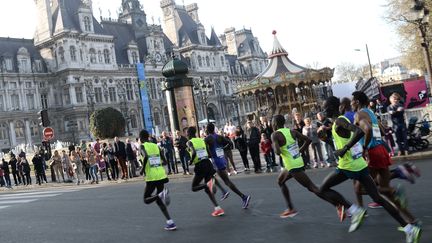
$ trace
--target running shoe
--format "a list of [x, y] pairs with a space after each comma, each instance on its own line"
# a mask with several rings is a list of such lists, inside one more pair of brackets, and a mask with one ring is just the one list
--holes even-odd
[[398, 172], [399, 178], [407, 180], [412, 184], [416, 183], [415, 182], [415, 179], [411, 172], [409, 171], [407, 166], [403, 165], [399, 165], [395, 170], [397, 174]]
[[243, 199], [242, 200], [242, 207], [243, 209], [247, 209], [248, 208], [251, 197], [250, 195], [245, 195]]
[[372, 209], [375, 209], [382, 208], [382, 207], [379, 203], [373, 202], [372, 202], [368, 204], [368, 207]]
[[228, 191], [224, 193], [221, 198], [221, 201], [224, 201], [227, 197], [228, 199], [228, 197], [230, 193], [229, 191]]
[[361, 208], [356, 211], [358, 212], [353, 213], [351, 219], [351, 224], [348, 232], [353, 232], [359, 228], [362, 223], [363, 222], [366, 211], [365, 209]]
[[396, 188], [395, 193], [394, 195], [396, 199], [400, 204], [400, 205], [402, 208], [406, 208], [408, 203], [404, 188], [399, 184]]
[[165, 228], [164, 229], [168, 231], [172, 231], [176, 230], [176, 224], [174, 223], [170, 224], [166, 224]]
[[404, 163], [403, 165], [408, 171], [408, 172], [413, 174], [418, 177], [420, 177], [421, 176], [420, 171], [412, 162], [408, 162], [410, 163]]
[[215, 191], [215, 183], [214, 178], [212, 178], [207, 182], [207, 186], [210, 192], [211, 193], [213, 193], [214, 195]]
[[339, 205], [336, 207], [337, 211], [338, 217], [341, 223], [342, 222], [343, 222], [347, 216], [345, 212], [345, 207], [343, 205]]
[[218, 210], [214, 210], [211, 215], [214, 217], [223, 216], [224, 214], [224, 210], [222, 209], [216, 209]]
[[408, 231], [406, 228], [410, 226], [408, 225], [404, 227], [399, 227], [398, 230], [404, 232], [406, 235], [406, 242], [409, 243], [419, 243], [422, 231], [423, 230], [419, 227], [414, 225], [411, 225], [411, 227]]
[[298, 213], [296, 210], [292, 209], [293, 210], [286, 209], [285, 211], [280, 214], [280, 218], [291, 218], [295, 217]]

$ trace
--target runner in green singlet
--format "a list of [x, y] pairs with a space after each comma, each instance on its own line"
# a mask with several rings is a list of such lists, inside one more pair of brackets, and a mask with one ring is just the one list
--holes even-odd
[[[144, 164], [142, 169], [141, 174], [145, 173], [145, 177], [146, 185], [144, 192], [144, 203], [148, 204], [152, 203], [156, 201], [157, 204], [166, 218], [166, 223], [165, 230], [171, 231], [176, 229], [176, 225], [170, 216], [167, 210], [170, 200], [168, 193], [168, 189], [164, 187], [164, 184], [168, 182], [168, 179], [164, 168], [162, 164], [162, 161], [166, 163], [166, 161], [157, 144], [149, 142], [149, 134], [147, 130], [142, 130], [139, 135], [141, 143], [140, 150], [141, 158]], [[157, 191], [156, 195], [152, 195], [155, 190]]]

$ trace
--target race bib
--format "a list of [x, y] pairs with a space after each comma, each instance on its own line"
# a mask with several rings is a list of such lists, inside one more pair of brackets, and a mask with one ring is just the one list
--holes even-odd
[[199, 160], [207, 159], [208, 157], [206, 149], [198, 149], [200, 150], [196, 150], [196, 153]]
[[351, 155], [353, 159], [357, 159], [361, 157], [362, 157], [363, 153], [363, 149], [360, 143], [356, 143], [350, 150], [351, 151]]
[[288, 151], [291, 155], [294, 158], [292, 159], [296, 159], [300, 157], [299, 147], [297, 143], [292, 144], [287, 146]]
[[151, 167], [157, 167], [161, 166], [161, 161], [159, 156], [155, 156], [153, 157], [149, 157], [150, 168]]
[[376, 124], [374, 124], [372, 128], [372, 132], [373, 138], [378, 139], [376, 140], [381, 140], [382, 138], [380, 129], [378, 125]]
[[216, 156], [219, 158], [224, 158], [224, 152], [222, 148], [217, 148], [216, 151]]

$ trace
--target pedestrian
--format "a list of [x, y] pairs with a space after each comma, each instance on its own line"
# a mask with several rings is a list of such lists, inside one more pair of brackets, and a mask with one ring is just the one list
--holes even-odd
[[52, 156], [52, 160], [51, 164], [53, 168], [55, 176], [55, 180], [59, 183], [60, 183], [60, 179], [61, 177], [64, 183], [65, 181], [64, 174], [62, 164], [62, 158], [57, 150], [55, 152], [54, 150], [54, 155]]
[[25, 185], [26, 185], [27, 180], [26, 179], [24, 175], [23, 166], [23, 160], [26, 158], [24, 157], [18, 157], [17, 164], [17, 171], [19, 175], [22, 180], [22, 184]]
[[[294, 111], [294, 123], [293, 121], [294, 128], [297, 132], [302, 133], [303, 129], [303, 128], [305, 125], [304, 120], [302, 114], [296, 111], [295, 113]], [[305, 168], [310, 168], [310, 159], [309, 155], [308, 150], [306, 150], [302, 152], [301, 155], [305, 164]], [[302, 144], [302, 141], [299, 141], [299, 145], [301, 148]]]
[[248, 149], [246, 139], [243, 131], [241, 127], [242, 126], [239, 126], [236, 128], [234, 141], [236, 149], [239, 151], [244, 167], [245, 172], [249, 172], [250, 168], [249, 167], [249, 162], [247, 157], [247, 153]]
[[324, 142], [324, 146], [326, 153], [327, 157], [326, 159], [327, 167], [334, 166], [336, 163], [336, 159], [334, 155], [334, 144], [333, 142], [331, 128], [332, 130], [332, 124], [331, 120], [327, 118], [323, 112], [318, 112], [317, 115], [318, 120], [317, 124], [318, 130], [317, 128], [317, 133], [320, 133], [321, 131], [326, 134], [325, 140], [322, 142]]
[[[237, 173], [237, 169], [234, 160], [232, 151], [234, 148], [234, 144], [228, 134], [223, 134], [226, 136], [224, 136], [226, 140], [227, 144], [223, 147], [225, 158], [225, 159], [227, 162], [227, 167], [228, 175], [234, 174], [235, 176]], [[230, 165], [231, 163], [232, 169], [231, 171]]]
[[273, 171], [272, 167], [274, 163], [273, 162], [271, 154], [271, 149], [272, 145], [270, 139], [268, 138], [266, 133], [261, 133], [261, 137], [260, 148], [262, 153], [263, 153], [266, 163], [266, 173], [269, 173]]
[[[261, 116], [260, 119], [261, 126], [260, 131], [261, 133], [265, 133], [267, 138], [270, 139], [273, 132], [273, 129], [271, 125], [266, 116]], [[272, 163], [271, 167], [272, 165], [273, 170], [276, 170], [277, 165], [276, 161], [276, 157], [272, 145], [271, 147], [270, 153], [271, 155]]]
[[189, 160], [189, 156], [187, 150], [187, 146], [186, 144], [188, 140], [187, 139], [180, 131], [176, 131], [176, 138], [174, 142], [174, 146], [178, 151], [178, 152], [182, 166], [184, 175], [188, 175], [190, 174], [189, 170], [189, 166], [188, 162]]
[[320, 144], [320, 141], [317, 134], [317, 127], [313, 126], [310, 118], [305, 118], [304, 121], [305, 124], [302, 130], [302, 134], [309, 138], [311, 142], [310, 146], [308, 146], [308, 152], [310, 160], [313, 164], [313, 168], [318, 168], [319, 163], [322, 167], [326, 167], [325, 166], [323, 159], [322, 152]]
[[63, 170], [67, 177], [69, 183], [70, 182], [71, 182], [73, 178], [73, 174], [74, 174], [72, 165], [69, 157], [65, 150], [62, 151], [62, 156], [61, 158]]
[[114, 140], [114, 153], [118, 163], [120, 166], [122, 171], [122, 175], [121, 179], [127, 180], [128, 178], [128, 171], [126, 163], [126, 144], [121, 141], [120, 141], [118, 137], [115, 137]]
[[99, 183], [98, 172], [98, 165], [96, 159], [96, 153], [93, 149], [91, 145], [89, 145], [86, 152], [87, 161], [89, 165], [89, 172], [92, 180], [91, 183], [92, 184], [96, 183], [97, 184]]
[[206, 130], [207, 136], [204, 140], [209, 152], [211, 158], [216, 169], [216, 171], [219, 176], [228, 187], [239, 196], [242, 201], [242, 208], [247, 210], [251, 196], [243, 194], [229, 178], [227, 170], [227, 162], [225, 158], [224, 147], [231, 141], [226, 138], [215, 133], [215, 127], [213, 123], [209, 123]]
[[6, 183], [5, 185], [4, 174], [3, 170], [0, 165], [0, 187], [5, 187]]
[[321, 193], [331, 193], [330, 197], [335, 203], [339, 204], [338, 209], [338, 213], [341, 221], [346, 217], [345, 208], [351, 216], [351, 225], [348, 232], [356, 231], [361, 224], [366, 213], [365, 209], [349, 202], [345, 198], [332, 188], [349, 179], [360, 182], [373, 201], [382, 205], [389, 214], [401, 225], [401, 229], [406, 235], [407, 242], [418, 242], [420, 237], [421, 229], [417, 226], [409, 223], [402, 217], [398, 208], [379, 193], [375, 183], [369, 173], [367, 164], [362, 155], [362, 146], [357, 142], [364, 137], [364, 132], [358, 127], [353, 124], [344, 116], [339, 116], [339, 110], [340, 102], [338, 98], [331, 96], [324, 103], [323, 108], [328, 116], [334, 119], [332, 127], [333, 138], [335, 143], [336, 149], [335, 153], [339, 158], [338, 168], [324, 179], [320, 189]]
[[259, 146], [261, 138], [259, 129], [258, 129], [252, 121], [248, 121], [247, 124], [247, 128], [246, 132], [247, 142], [250, 154], [254, 165], [254, 169], [255, 173], [260, 173], [262, 172], [261, 168], [260, 151]]
[[136, 163], [136, 153], [134, 149], [134, 147], [129, 138], [127, 139], [126, 140], [126, 155], [128, 168], [129, 178], [132, 178], [137, 176], [136, 173], [136, 168], [137, 170]]
[[[165, 185], [169, 181], [162, 163], [165, 159], [164, 155], [158, 146], [158, 145], [153, 143], [149, 141], [149, 134], [146, 130], [142, 130], [139, 135], [141, 143], [140, 150], [141, 157], [143, 162], [144, 162], [143, 166], [142, 173], [145, 173], [145, 177], [146, 185], [144, 191], [144, 203], [148, 204], [156, 202], [166, 219], [166, 223], [165, 230], [171, 231], [176, 229], [176, 225], [170, 216], [168, 212], [167, 207], [170, 203], [169, 192]], [[153, 193], [156, 189], [156, 193], [154, 196]]]
[[9, 165], [7, 161], [3, 158], [2, 159], [2, 166], [1, 164], [0, 168], [3, 172], [3, 176], [5, 181], [5, 186], [8, 188], [12, 188], [11, 184], [10, 173]]
[[113, 147], [111, 143], [108, 143], [108, 145], [105, 151], [107, 159], [108, 159], [110, 165], [111, 171], [111, 178], [114, 180], [118, 180], [119, 178], [119, 170], [117, 162], [115, 159], [115, 155]]
[[108, 150], [108, 144], [104, 142], [103, 144], [102, 142], [101, 152], [100, 152], [103, 162], [104, 160], [104, 165], [105, 167], [104, 172], [105, 172], [109, 182], [110, 181], [113, 179], [111, 178], [112, 172], [110, 174], [110, 170], [112, 171], [111, 165], [109, 161], [107, 150]]
[[28, 186], [28, 185], [32, 185], [31, 174], [30, 176], [31, 170], [30, 166], [29, 164], [26, 158], [27, 157], [21, 157], [21, 161], [22, 169], [24, 176], [24, 178], [23, 176], [25, 182], [24, 184]]
[[385, 120], [383, 120], [382, 123], [384, 130], [385, 135], [384, 137], [386, 142], [388, 146], [389, 149], [390, 147], [390, 151], [389, 153], [392, 158], [394, 156], [394, 152], [395, 142], [393, 136], [394, 131], [393, 131], [392, 127], [388, 126], [388, 122]]
[[[211, 215], [214, 217], [216, 217], [224, 215], [224, 211], [219, 205], [216, 200], [214, 195], [215, 189], [215, 185], [217, 181], [214, 177], [216, 173], [212, 163], [211, 164], [209, 153], [205, 142], [203, 138], [197, 138], [196, 135], [197, 131], [195, 127], [189, 127], [187, 130], [187, 136], [189, 140], [187, 143], [188, 148], [191, 155], [189, 164], [194, 166], [194, 176], [192, 180], [192, 191], [196, 192], [204, 189], [210, 200], [214, 206], [214, 210]], [[204, 180], [204, 184], [200, 184], [202, 180]]]
[[395, 132], [396, 137], [396, 141], [398, 145], [399, 153], [398, 151], [398, 156], [404, 155], [408, 155], [407, 129], [406, 122], [405, 124], [404, 107], [401, 101], [401, 96], [397, 93], [393, 93], [390, 97], [390, 105], [386, 108], [391, 116], [391, 118], [393, 125], [393, 129]]
[[161, 146], [162, 150], [167, 161], [168, 172], [168, 176], [169, 175], [173, 173], [175, 174], [177, 173], [176, 171], [175, 164], [173, 156], [174, 156], [174, 148], [172, 140], [168, 135], [166, 131], [163, 131], [162, 133]]
[[70, 158], [72, 165], [72, 166], [74, 169], [77, 182], [75, 183], [78, 185], [80, 185], [80, 183], [84, 183], [83, 176], [83, 171], [81, 159], [78, 153], [75, 150], [71, 152], [71, 156]]
[[36, 183], [39, 185], [41, 185], [44, 179], [43, 175], [44, 171], [43, 159], [40, 153], [38, 152], [37, 151], [32, 159], [32, 161], [34, 168], [36, 176]]
[[12, 174], [14, 181], [15, 186], [19, 186], [17, 185], [22, 184], [22, 181], [19, 172], [18, 174], [17, 165], [18, 162], [15, 155], [12, 151], [9, 153], [10, 157], [9, 163], [11, 168]]

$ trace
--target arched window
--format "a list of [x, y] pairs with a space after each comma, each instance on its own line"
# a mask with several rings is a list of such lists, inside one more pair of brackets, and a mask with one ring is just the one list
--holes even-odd
[[160, 113], [159, 109], [155, 109], [153, 114], [153, 118], [154, 124], [155, 126], [159, 126], [160, 124]]
[[94, 48], [92, 48], [89, 50], [90, 58], [90, 62], [92, 63], [96, 63], [96, 52]]
[[59, 53], [60, 62], [63, 63], [65, 62], [65, 56], [64, 54], [65, 52], [63, 47], [59, 47], [58, 53]]
[[216, 66], [216, 64], [215, 57], [212, 57], [212, 65], [215, 66]]
[[71, 59], [72, 61], [76, 61], [77, 56], [76, 55], [76, 50], [75, 46], [70, 46], [70, 53]]
[[99, 63], [102, 63], [103, 61], [102, 55], [101, 51], [98, 51], [98, 59]]
[[16, 122], [15, 123], [15, 132], [16, 138], [24, 138], [24, 123], [22, 121], [18, 121]]
[[110, 53], [108, 49], [104, 49], [104, 60], [106, 64], [109, 64], [110, 62]]
[[138, 63], [138, 56], [136, 52], [134, 52], [136, 51], [132, 52], [132, 63], [134, 64]]
[[210, 60], [208, 56], [206, 56], [206, 64], [208, 68], [210, 65]]
[[199, 67], [202, 67], [202, 59], [200, 55], [198, 55], [198, 63]]
[[90, 17], [86, 16], [85, 16], [83, 21], [84, 23], [84, 27], [85, 31], [91, 31], [91, 22]]
[[33, 120], [30, 124], [30, 128], [31, 136], [34, 137], [39, 135], [39, 129], [38, 124], [34, 121]]
[[0, 123], [0, 140], [9, 140], [8, 127], [9, 126], [5, 123]]
[[224, 57], [222, 56], [220, 57], [221, 63], [222, 68], [225, 64], [224, 61]]
[[134, 129], [138, 128], [137, 119], [136, 114], [131, 114], [130, 116], [131, 128]]

